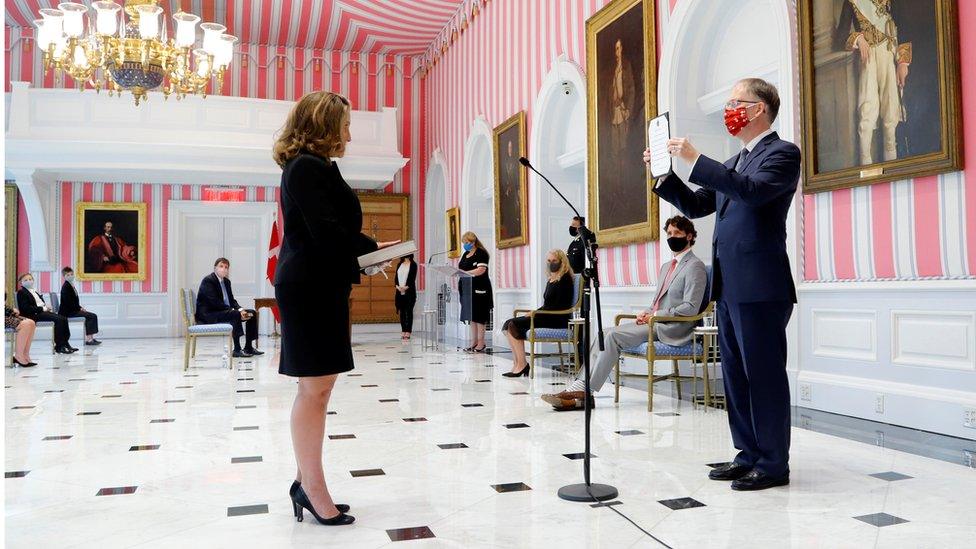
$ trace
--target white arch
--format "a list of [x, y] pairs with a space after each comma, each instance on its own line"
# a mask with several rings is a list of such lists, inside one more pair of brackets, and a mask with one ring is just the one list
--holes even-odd
[[[585, 171], [586, 167], [586, 114], [585, 109], [586, 89], [585, 76], [581, 68], [563, 53], [552, 61], [552, 67], [544, 79], [534, 103], [529, 148], [529, 157], [534, 167], [549, 176], [565, 195], [568, 185], [560, 185], [556, 173], [569, 168], [581, 168], [583, 191], [580, 196], [568, 196], [582, 215], [586, 215]], [[542, 256], [549, 245], [542, 236], [549, 229], [542, 226], [544, 197], [558, 199], [550, 196], [553, 192], [542, 179], [530, 170], [528, 195], [530, 208], [529, 225], [530, 242], [529, 281], [533, 303], [541, 303], [543, 288], [539, 283], [542, 279]], [[566, 128], [574, 114], [580, 115], [582, 128]], [[568, 106], [573, 112], [565, 112]]]
[[[425, 227], [424, 254], [428, 257], [432, 254], [444, 251], [446, 247], [446, 235], [444, 231], [443, 218], [447, 206], [450, 202], [449, 197], [450, 187], [447, 163], [442, 151], [439, 147], [432, 152], [425, 180]], [[426, 261], [426, 257], [417, 260]]]
[[[465, 143], [460, 190], [461, 226], [471, 228], [479, 225], [476, 219], [488, 219], [487, 230], [477, 234], [494, 258], [495, 254], [493, 184], [494, 176], [493, 141], [493, 129], [484, 116], [480, 115], [472, 123], [470, 131]], [[490, 274], [494, 280], [496, 261], [490, 261]]]

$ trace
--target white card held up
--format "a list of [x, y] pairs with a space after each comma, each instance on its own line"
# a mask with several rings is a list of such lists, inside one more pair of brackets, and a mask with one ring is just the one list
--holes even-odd
[[667, 145], [670, 135], [669, 120], [668, 113], [666, 112], [651, 120], [648, 125], [647, 133], [648, 135], [648, 147], [651, 153], [650, 164], [651, 174], [653, 178], [660, 178], [668, 175], [672, 172], [673, 164], [673, 159], [668, 150]]

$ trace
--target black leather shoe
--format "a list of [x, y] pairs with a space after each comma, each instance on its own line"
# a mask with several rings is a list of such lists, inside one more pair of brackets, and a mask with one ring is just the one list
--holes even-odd
[[263, 355], [265, 353], [262, 351], [260, 351], [256, 349], [252, 348], [244, 347], [244, 352], [248, 353], [253, 356]]
[[60, 354], [71, 354], [75, 352], [75, 350], [69, 347], [65, 346], [56, 346], [55, 349], [55, 353]]
[[752, 466], [745, 465], [732, 462], [732, 463], [713, 468], [708, 475], [711, 480], [726, 481], [733, 481], [741, 478], [752, 470]]
[[789, 484], [789, 473], [776, 477], [769, 476], [754, 469], [739, 479], [732, 482], [731, 489], [739, 491], [747, 491], [760, 490], [780, 486], [784, 486]]
[[248, 358], [253, 356], [252, 354], [245, 350], [234, 350], [233, 353], [233, 357], [236, 358]]
[[95, 346], [100, 345], [103, 343], [94, 338], [93, 340], [85, 342], [85, 345], [90, 346]]
[[[301, 485], [296, 479], [290, 487], [289, 494], [293, 502], [293, 508], [296, 519], [298, 517], [299, 507], [295, 502], [297, 495], [297, 490]], [[350, 509], [350, 506], [346, 504], [335, 504], [337, 510], [343, 513], [348, 513]]]
[[74, 347], [69, 344], [70, 345], [66, 345], [66, 347], [71, 353], [76, 352], [80, 349]]

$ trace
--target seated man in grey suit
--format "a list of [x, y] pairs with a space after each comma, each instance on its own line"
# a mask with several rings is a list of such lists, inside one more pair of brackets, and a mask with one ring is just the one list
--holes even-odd
[[[622, 350], [639, 346], [648, 341], [648, 318], [655, 316], [695, 316], [700, 312], [707, 284], [706, 266], [691, 250], [697, 235], [692, 221], [680, 215], [668, 219], [664, 226], [669, 247], [673, 253], [673, 258], [663, 265], [660, 270], [658, 291], [650, 307], [638, 314], [637, 322], [619, 325], [606, 331], [605, 351], [600, 353], [591, 372], [590, 388], [593, 393], [598, 392], [607, 380], [618, 361]], [[559, 410], [583, 409], [584, 387], [583, 371], [567, 389], [559, 393], [543, 395], [542, 399]], [[655, 323], [654, 339], [670, 345], [678, 346], [687, 344], [691, 341], [694, 322]]]

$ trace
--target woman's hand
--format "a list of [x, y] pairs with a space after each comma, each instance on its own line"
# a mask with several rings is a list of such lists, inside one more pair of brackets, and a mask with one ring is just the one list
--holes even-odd
[[378, 249], [383, 249], [397, 244], [401, 242], [401, 240], [394, 240], [396, 241], [377, 242]]
[[480, 276], [486, 273], [487, 272], [487, 268], [482, 266], [467, 272], [473, 276]]

